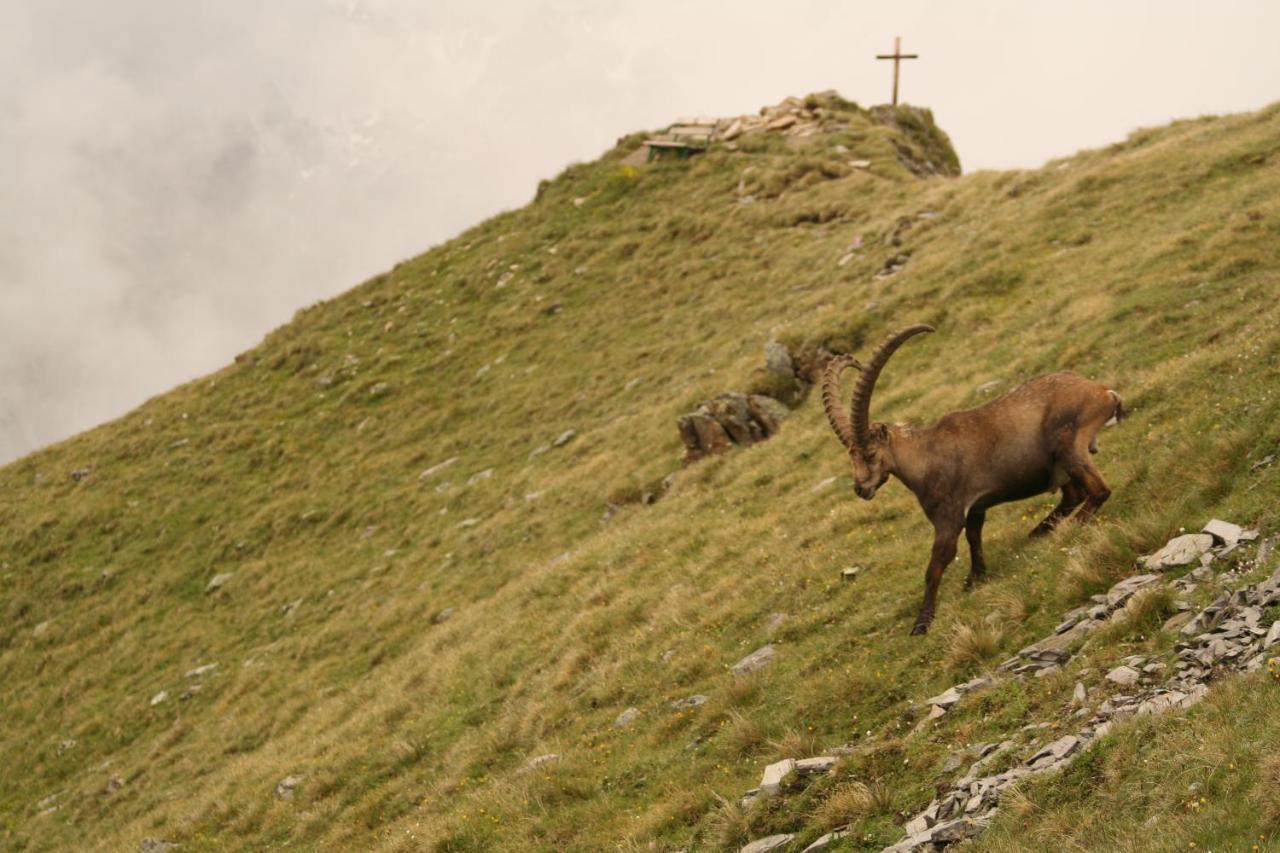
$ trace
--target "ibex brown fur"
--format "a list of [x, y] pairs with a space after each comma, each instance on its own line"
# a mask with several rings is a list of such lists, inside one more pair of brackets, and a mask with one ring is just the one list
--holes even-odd
[[[1087, 522], [1111, 493], [1089, 455], [1097, 451], [1096, 436], [1101, 427], [1125, 415], [1119, 395], [1098, 383], [1065, 371], [1038, 376], [994, 401], [974, 409], [949, 413], [927, 428], [869, 422], [870, 399], [878, 377], [895, 349], [914, 335], [935, 330], [920, 323], [893, 334], [876, 349], [865, 367], [849, 356], [835, 357], [824, 370], [822, 397], [828, 420], [851, 457], [857, 495], [869, 501], [892, 474], [914, 493], [936, 532], [926, 575], [924, 601], [911, 633], [925, 633], [934, 615], [937, 592], [943, 572], [956, 555], [959, 532], [965, 531], [971, 553], [971, 570], [966, 581], [967, 589], [986, 572], [980, 536], [988, 507], [1022, 499], [1061, 488], [1062, 500], [1031, 532], [1033, 536], [1047, 533], [1080, 506], [1075, 521]], [[847, 366], [860, 369], [848, 416], [843, 411], [840, 375]]]

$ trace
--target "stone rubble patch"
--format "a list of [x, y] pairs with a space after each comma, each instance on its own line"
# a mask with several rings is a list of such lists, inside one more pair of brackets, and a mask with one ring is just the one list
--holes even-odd
[[[1105, 698], [1092, 713], [1086, 706], [1090, 694], [1083, 681], [1076, 682], [1071, 700], [1082, 727], [1045, 744], [1032, 741], [1031, 751], [1020, 762], [996, 775], [985, 772], [996, 759], [1018, 746], [1014, 741], [965, 747], [953, 752], [942, 765], [943, 778], [958, 769], [965, 761], [977, 756], [963, 777], [939, 788], [940, 795], [904, 823], [905, 837], [882, 853], [921, 853], [939, 850], [979, 834], [996, 816], [1002, 792], [1026, 777], [1063, 768], [1110, 730], [1118, 720], [1190, 707], [1206, 698], [1210, 684], [1221, 672], [1252, 672], [1265, 667], [1269, 650], [1280, 641], [1280, 621], [1263, 626], [1265, 610], [1280, 603], [1280, 567], [1266, 580], [1222, 593], [1199, 611], [1182, 602], [1183, 611], [1165, 624], [1181, 638], [1175, 647], [1179, 660], [1170, 674], [1165, 663], [1130, 654], [1103, 677], [1121, 691]], [[1018, 677], [1055, 670], [1071, 658], [1071, 647], [1117, 615], [1136, 592], [1162, 580], [1159, 574], [1127, 577], [1091, 603], [1068, 612], [1051, 636], [1027, 647], [999, 668]], [[1213, 549], [1223, 553], [1258, 536], [1257, 532], [1215, 519], [1205, 526], [1203, 537], [1179, 546], [1193, 553], [1184, 566]], [[745, 810], [758, 796], [779, 793], [785, 779], [803, 763], [789, 759], [768, 766], [760, 788], [751, 790], [740, 803]], [[993, 683], [985, 675], [926, 700], [932, 718], [943, 716], [970, 691]], [[1171, 586], [1180, 590], [1215, 577], [1212, 571], [1203, 567], [1189, 585], [1176, 580]], [[1052, 728], [1047, 722], [1024, 725], [1022, 732], [1031, 736]], [[826, 850], [836, 839], [833, 832], [805, 850]], [[1150, 568], [1163, 561], [1163, 549], [1139, 561]], [[831, 756], [853, 754], [858, 750], [847, 745], [829, 750]], [[1263, 541], [1255, 566], [1270, 556], [1269, 540]], [[1230, 580], [1230, 573], [1218, 576], [1218, 581]], [[1197, 550], [1208, 539], [1205, 551]]]

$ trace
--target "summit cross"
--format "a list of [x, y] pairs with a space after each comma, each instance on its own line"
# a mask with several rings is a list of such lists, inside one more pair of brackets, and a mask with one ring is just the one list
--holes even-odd
[[900, 61], [904, 59], [915, 59], [919, 58], [917, 54], [902, 54], [900, 46], [901, 41], [900, 37], [895, 37], [895, 48], [893, 54], [875, 56], [879, 60], [883, 60], [892, 59], [894, 63], [893, 82], [892, 103], [895, 107], [898, 102], [899, 76], [899, 69]]

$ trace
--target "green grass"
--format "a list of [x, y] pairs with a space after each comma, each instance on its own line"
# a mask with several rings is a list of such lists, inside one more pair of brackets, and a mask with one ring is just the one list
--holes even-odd
[[[894, 126], [838, 104], [825, 133], [793, 146], [775, 135], [632, 171], [618, 165], [641, 136], [544, 184], [531, 206], [498, 216], [334, 300], [310, 307], [224, 370], [176, 389], [119, 420], [0, 468], [0, 846], [13, 850], [134, 848], [146, 836], [182, 842], [184, 849], [715, 849], [784, 829], [811, 840], [839, 820], [854, 819], [853, 850], [898, 840], [901, 817], [926, 805], [950, 748], [1008, 737], [1030, 721], [1059, 721], [1078, 673], [1135, 653], [1166, 654], [1171, 641], [1153, 630], [1162, 601], [1086, 648], [1059, 677], [999, 685], [917, 732], [923, 700], [1047, 633], [1065, 610], [1130, 570], [1133, 557], [1214, 515], [1276, 531], [1280, 466], [1249, 470], [1280, 441], [1280, 110], [1172, 124], [1031, 171], [917, 179], [894, 145], [937, 152], [940, 136], [914, 112]], [[940, 333], [904, 347], [884, 374], [874, 407], [877, 418], [922, 421], [983, 400], [977, 386], [1068, 368], [1116, 386], [1133, 415], [1101, 436], [1099, 463], [1115, 491], [1095, 528], [1026, 539], [1051, 496], [993, 510], [987, 522], [988, 583], [964, 594], [965, 557], [945, 577], [935, 631], [910, 638], [931, 532], [908, 492], [893, 484], [870, 504], [856, 500], [842, 452], [811, 395], [771, 441], [682, 469], [675, 419], [706, 397], [759, 383], [765, 342], [775, 336], [799, 352], [867, 345], [906, 322], [933, 322]], [[1121, 727], [1063, 777], [1030, 783], [981, 844], [1141, 848], [1148, 812], [1170, 823], [1169, 844], [1246, 850], [1277, 810], [1262, 790], [1278, 687], [1257, 676], [1218, 689], [1200, 709]], [[765, 762], [847, 742], [864, 746], [834, 774], [739, 814], [722, 806], [756, 785]], [[769, 640], [779, 648], [774, 665], [742, 683], [726, 668]], [[993, 626], [972, 654], [954, 656], [952, 625]], [[630, 500], [602, 522], [607, 500], [650, 490], [671, 474], [671, 487], [653, 506]], [[1191, 770], [1214, 791], [1194, 814], [1183, 803]], [[188, 699], [184, 672], [210, 661], [220, 665]], [[1203, 740], [1213, 753], [1168, 773], [1168, 763]], [[897, 276], [874, 278], [889, 255], [911, 254]], [[290, 802], [272, 791], [289, 774], [306, 777]], [[709, 702], [678, 713], [668, 703], [701, 692]], [[914, 217], [899, 246], [884, 245], [902, 217]], [[532, 454], [568, 428], [578, 433], [566, 446]], [[562, 758], [521, 774], [528, 759], [553, 751]], [[215, 573], [235, 573], [219, 592], [203, 591]], [[612, 723], [630, 705], [641, 714], [627, 729]], [[424, 481], [419, 473], [454, 456], [460, 461]], [[840, 568], [865, 567], [854, 584], [839, 584]], [[838, 265], [856, 235], [864, 248]]]

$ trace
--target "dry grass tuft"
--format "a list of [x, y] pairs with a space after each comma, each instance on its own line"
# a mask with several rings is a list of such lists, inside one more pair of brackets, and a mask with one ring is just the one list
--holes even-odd
[[1026, 819], [1032, 816], [1038, 808], [1032, 800], [1017, 786], [1013, 786], [1001, 796], [1000, 807], [1008, 811], [1020, 819]]
[[766, 742], [765, 732], [762, 726], [755, 721], [738, 712], [729, 711], [729, 721], [724, 734], [722, 743], [725, 751], [732, 756], [741, 757], [746, 757], [756, 753], [762, 749]]
[[891, 792], [884, 783], [877, 781], [868, 784], [858, 781], [851, 781], [838, 787], [814, 809], [813, 820], [823, 828], [829, 830], [861, 820], [878, 813], [888, 811], [892, 806]]
[[811, 732], [792, 729], [780, 738], [768, 742], [774, 751], [777, 760], [788, 758], [801, 758], [815, 756], [821, 754], [821, 748], [818, 738]]
[[750, 840], [751, 828], [749, 817], [751, 810], [745, 812], [735, 803], [716, 793], [715, 798], [719, 804], [709, 816], [707, 825], [710, 839], [716, 849], [737, 849]]
[[1019, 624], [1025, 622], [1030, 615], [1031, 609], [1025, 593], [1010, 589], [1005, 589], [990, 593], [988, 597], [989, 605], [997, 617], [1003, 620]]
[[950, 670], [960, 670], [984, 663], [998, 652], [1004, 636], [1003, 628], [998, 619], [987, 618], [980, 620], [958, 620], [947, 630], [945, 664]]
[[755, 674], [744, 676], [738, 676], [731, 679], [725, 690], [725, 703], [731, 706], [739, 706], [749, 703], [759, 694], [761, 685], [759, 676]]

